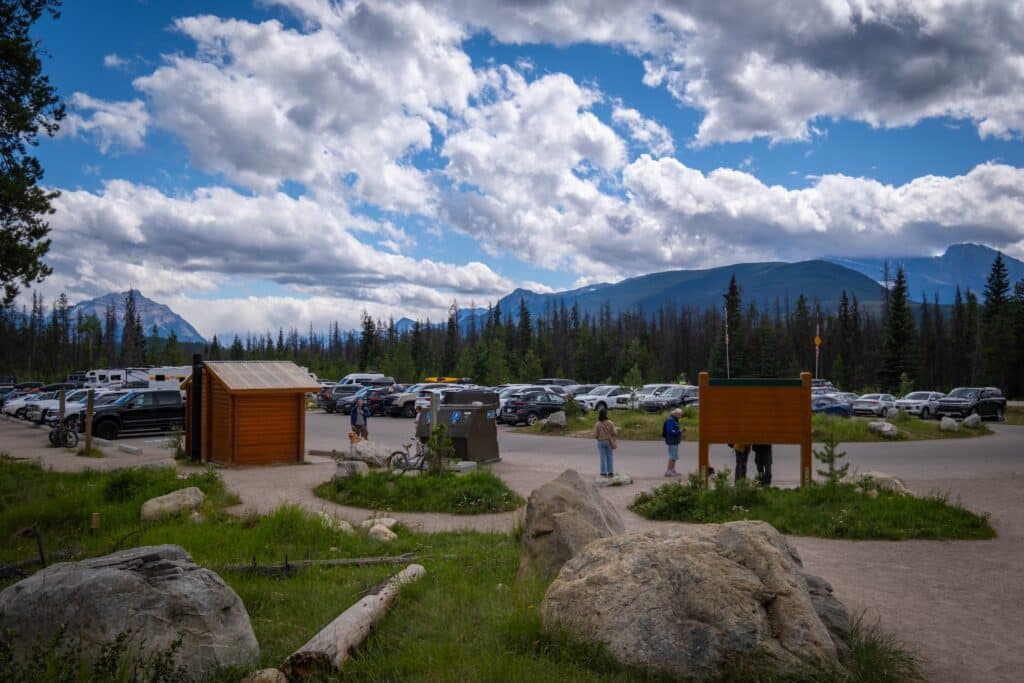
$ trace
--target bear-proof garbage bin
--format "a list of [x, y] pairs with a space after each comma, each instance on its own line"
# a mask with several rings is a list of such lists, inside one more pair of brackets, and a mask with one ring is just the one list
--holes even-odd
[[[438, 421], [445, 426], [454, 448], [454, 459], [475, 461], [481, 463], [498, 462], [500, 457], [495, 419], [499, 404], [498, 395], [492, 392], [464, 391], [447, 394], [445, 403], [438, 406]], [[422, 414], [417, 429], [417, 436], [424, 440], [429, 438], [431, 427], [431, 416], [429, 410]]]

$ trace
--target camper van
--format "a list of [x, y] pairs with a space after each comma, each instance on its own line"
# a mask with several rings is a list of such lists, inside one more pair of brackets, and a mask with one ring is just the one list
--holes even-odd
[[363, 373], [352, 373], [345, 376], [340, 379], [336, 384], [356, 384], [369, 385], [375, 381], [379, 381], [385, 379], [385, 375], [383, 373], [375, 372], [365, 372]]
[[126, 386], [135, 386], [144, 385], [148, 386], [149, 382], [148, 370], [144, 368], [106, 368], [90, 370], [85, 374], [84, 388], [114, 388]]
[[148, 378], [148, 387], [152, 389], [178, 389], [183, 381], [192, 374], [192, 366], [164, 366], [162, 367], [147, 368]]

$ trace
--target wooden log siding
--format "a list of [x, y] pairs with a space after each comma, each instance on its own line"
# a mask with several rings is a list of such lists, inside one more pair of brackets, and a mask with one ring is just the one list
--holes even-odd
[[[207, 362], [203, 369], [203, 402], [201, 414], [204, 461], [225, 465], [257, 465], [303, 462], [305, 448], [305, 393], [317, 388], [308, 383], [303, 372], [291, 363], [279, 362]], [[191, 440], [191, 411], [186, 409], [186, 444]], [[184, 385], [190, 402], [193, 388], [189, 378]]]

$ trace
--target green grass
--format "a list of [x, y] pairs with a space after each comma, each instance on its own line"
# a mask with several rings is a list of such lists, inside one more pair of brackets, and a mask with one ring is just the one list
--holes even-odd
[[1007, 424], [1020, 426], [1024, 424], [1024, 407], [1009, 406], [1006, 411], [1005, 416], [1005, 423]]
[[340, 504], [377, 510], [419, 512], [444, 512], [458, 514], [480, 514], [510, 511], [520, 506], [524, 501], [498, 477], [487, 470], [479, 470], [461, 475], [449, 472], [416, 475], [381, 472], [371, 472], [366, 475], [328, 481], [318, 486], [314, 491], [317, 496]]
[[[853, 418], [847, 419], [820, 414], [812, 416], [812, 436], [815, 441], [822, 441], [829, 433], [834, 431], [838, 440], [845, 443], [858, 442], [877, 442], [889, 440], [868, 429], [868, 423], [879, 418]], [[992, 434], [991, 430], [983, 424], [977, 429], [962, 429], [956, 432], [940, 432], [937, 420], [925, 420], [900, 412], [888, 418], [901, 432], [898, 440], [924, 440], [954, 438], [968, 438]], [[632, 410], [616, 410], [609, 413], [609, 418], [616, 424], [621, 439], [634, 440], [660, 441], [662, 425], [668, 413], [650, 413]], [[524, 432], [544, 435], [592, 438], [596, 415], [592, 412], [585, 416], [569, 420], [565, 430], [554, 429], [542, 424], [521, 428]], [[684, 441], [697, 441], [699, 437], [698, 416], [697, 409], [688, 408], [680, 422], [685, 430]], [[1024, 425], [1024, 410], [1018, 416]], [[1008, 413], [1007, 422], [1012, 423]]]
[[[538, 612], [547, 585], [536, 580], [516, 581], [519, 545], [515, 535], [476, 532], [421, 534], [399, 529], [399, 540], [386, 544], [371, 540], [365, 533], [347, 534], [330, 531], [312, 514], [289, 506], [263, 517], [233, 518], [221, 514], [222, 506], [230, 501], [214, 472], [191, 481], [207, 488], [210, 496], [206, 523], [177, 519], [142, 525], [137, 521], [142, 498], [174, 484], [159, 470], [137, 470], [132, 474], [47, 472], [33, 465], [0, 459], [0, 525], [7, 532], [29, 517], [49, 532], [48, 541], [54, 547], [80, 540], [86, 545], [84, 556], [104, 553], [128, 532], [138, 532], [126, 546], [169, 543], [182, 545], [199, 564], [213, 568], [246, 561], [279, 562], [283, 559], [349, 557], [413, 552], [428, 571], [425, 578], [405, 588], [394, 606], [335, 680], [404, 681], [656, 681], [664, 678], [620, 666], [598, 646], [582, 644], [542, 629]], [[261, 666], [274, 666], [375, 585], [398, 570], [394, 566], [322, 567], [298, 571], [289, 578], [260, 577], [224, 571], [220, 574], [244, 600], [261, 648]], [[913, 657], [878, 631], [858, 631], [848, 671], [801, 671], [781, 675], [743, 663], [723, 673], [723, 681], [755, 680], [749, 674], [756, 669], [758, 680], [815, 681], [918, 681]], [[50, 667], [38, 675], [8, 675], [7, 680], [50, 681], [64, 658], [58, 652], [41, 655]], [[101, 505], [107, 522], [96, 537], [81, 536], [90, 511]], [[0, 547], [3, 560], [33, 555], [24, 547]], [[241, 672], [225, 672], [216, 680], [237, 681]], [[3, 655], [0, 651], [0, 673], [10, 673]], [[91, 680], [84, 675], [65, 680]], [[14, 580], [3, 578], [0, 588]]]
[[770, 523], [783, 533], [827, 538], [900, 540], [913, 539], [988, 539], [996, 537], [987, 515], [976, 515], [941, 495], [923, 497], [903, 496], [873, 487], [811, 485], [796, 489], [760, 488], [746, 480], [733, 484], [727, 469], [714, 476], [711, 487], [704, 486], [698, 476], [692, 476], [688, 482], [673, 482], [637, 495], [630, 507], [633, 512], [650, 519], [705, 523], [755, 519]]

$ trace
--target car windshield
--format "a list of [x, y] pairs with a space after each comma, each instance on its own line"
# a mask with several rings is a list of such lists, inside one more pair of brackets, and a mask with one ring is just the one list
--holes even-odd
[[905, 400], [926, 400], [930, 397], [928, 392], [914, 392], [909, 394], [904, 397]]
[[132, 400], [137, 394], [135, 393], [129, 393], [122, 396], [113, 402], [114, 404], [119, 405], [124, 405]]
[[880, 399], [880, 395], [878, 394], [868, 394], [860, 397], [860, 400], [876, 400], [876, 401]]
[[954, 398], [960, 398], [973, 399], [977, 397], [978, 393], [976, 390], [968, 389], [957, 389], [949, 394], [949, 397]]
[[596, 396], [603, 396], [608, 394], [612, 391], [616, 389], [617, 387], [613, 385], [604, 385], [596, 388], [589, 392], [589, 395]]
[[660, 395], [664, 397], [677, 397], [682, 395], [685, 391], [685, 387], [679, 386], [673, 386], [675, 387], [670, 387], [664, 390]]
[[86, 390], [79, 390], [71, 393], [66, 396], [66, 401], [78, 401], [82, 400], [87, 397], [88, 391]]

